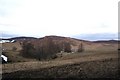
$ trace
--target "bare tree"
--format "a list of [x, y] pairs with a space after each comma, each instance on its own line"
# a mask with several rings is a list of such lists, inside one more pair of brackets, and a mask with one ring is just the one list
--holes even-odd
[[83, 44], [81, 42], [80, 45], [78, 47], [78, 52], [83, 52]]
[[63, 47], [65, 52], [71, 52], [71, 48], [70, 43], [64, 43], [64, 46]]
[[22, 45], [22, 49], [21, 52], [22, 56], [31, 58], [35, 57], [34, 52], [35, 50], [34, 45], [29, 42], [29, 43], [26, 41], [24, 41]]

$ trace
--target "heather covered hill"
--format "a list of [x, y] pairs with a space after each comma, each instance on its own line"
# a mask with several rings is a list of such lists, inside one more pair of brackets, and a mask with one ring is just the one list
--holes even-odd
[[114, 40], [115, 41], [109, 40], [111, 41], [107, 40], [109, 41], [101, 41], [103, 42], [99, 41], [91, 41], [81, 40], [73, 38], [67, 37], [66, 37], [52, 36], [47, 36], [39, 39], [37, 39], [31, 42], [36, 45], [42, 42], [42, 40], [45, 41], [43, 39], [45, 38], [52, 39], [52, 41], [58, 44], [66, 42], [70, 43], [71, 47], [76, 50], [77, 50], [78, 46], [82, 43], [85, 51], [92, 50], [97, 50], [101, 48], [104, 48], [109, 46], [110, 49], [117, 49], [118, 48], [117, 43], [118, 45], [118, 41]]

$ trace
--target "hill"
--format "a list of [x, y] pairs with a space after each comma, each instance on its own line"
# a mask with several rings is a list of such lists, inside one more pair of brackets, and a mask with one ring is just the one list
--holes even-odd
[[72, 50], [76, 51], [77, 50], [79, 45], [82, 43], [85, 51], [89, 51], [90, 49], [90, 51], [95, 50], [102, 48], [108, 47], [109, 45], [109, 48], [114, 49], [117, 47], [118, 41], [117, 40], [113, 40], [101, 41], [89, 41], [77, 39], [68, 37], [54, 36], [46, 36], [41, 38], [27, 37], [17, 37], [6, 39], [2, 39], [5, 40], [16, 40], [16, 42], [14, 43], [5, 43], [1, 44], [4, 45], [2, 47], [8, 50], [11, 50], [13, 45], [14, 46], [19, 50], [21, 49], [21, 47], [20, 43], [26, 41], [28, 41], [35, 45], [37, 45], [41, 43], [43, 43], [45, 38], [50, 39], [52, 39], [52, 41], [58, 44], [65, 42], [66, 42], [70, 43]]
[[27, 40], [38, 39], [34, 37], [28, 37], [22, 36], [20, 37], [16, 37], [10, 38], [4, 39], [6, 38], [1, 38], [1, 40], [17, 40], [15, 41], [23, 40]]
[[95, 43], [119, 43], [120, 41], [116, 40], [101, 40], [97, 41], [92, 41]]

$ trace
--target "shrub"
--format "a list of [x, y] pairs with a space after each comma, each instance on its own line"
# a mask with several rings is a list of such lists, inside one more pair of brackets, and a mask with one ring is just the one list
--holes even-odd
[[33, 45], [33, 44], [29, 42], [29, 43], [25, 41], [24, 43], [23, 41], [22, 48], [21, 52], [22, 56], [26, 57], [35, 58], [39, 60], [45, 59], [49, 59], [54, 58], [56, 57], [56, 53], [60, 52], [59, 47], [59, 45], [55, 44], [52, 40], [48, 38], [44, 38], [43, 41], [42, 41], [36, 45]]
[[32, 44], [25, 41], [24, 41], [22, 45], [22, 49], [21, 52], [22, 56], [27, 57], [32, 57], [30, 58], [36, 57], [34, 55], [35, 49], [33, 45]]
[[83, 52], [83, 44], [81, 43], [78, 47], [78, 52]]
[[12, 51], [16, 51], [18, 49], [14, 46], [12, 49]]

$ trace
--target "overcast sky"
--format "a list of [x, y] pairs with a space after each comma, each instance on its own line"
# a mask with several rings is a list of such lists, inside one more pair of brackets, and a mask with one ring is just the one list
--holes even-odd
[[32, 36], [39, 37], [49, 35], [67, 36], [71, 36], [83, 34], [91, 34], [104, 33], [117, 34], [118, 30], [118, 1], [120, 0], [0, 0], [0, 32], [3, 33], [21, 35], [28, 36]]

